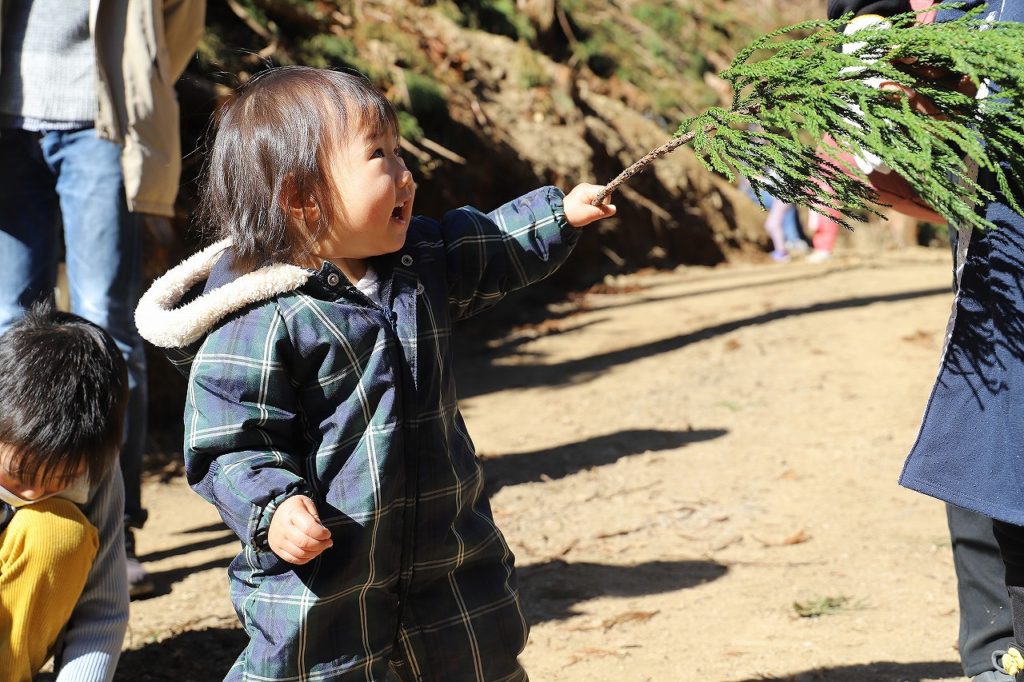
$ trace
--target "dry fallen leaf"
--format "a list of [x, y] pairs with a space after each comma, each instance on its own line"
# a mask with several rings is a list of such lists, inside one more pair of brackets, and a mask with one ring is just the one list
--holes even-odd
[[786, 545], [791, 545], [800, 544], [808, 541], [813, 537], [804, 529], [800, 529], [800, 530], [784, 539], [781, 544]]
[[904, 341], [914, 344], [927, 346], [931, 346], [933, 342], [933, 333], [918, 329], [912, 334], [906, 335], [900, 338]]
[[627, 623], [636, 622], [646, 622], [660, 611], [630, 611], [621, 613], [607, 619], [602, 622], [603, 629], [607, 631], [614, 627]]
[[568, 663], [563, 667], [569, 667], [583, 660], [587, 660], [588, 658], [614, 656], [620, 655], [618, 652], [594, 647], [585, 647], [572, 655]]

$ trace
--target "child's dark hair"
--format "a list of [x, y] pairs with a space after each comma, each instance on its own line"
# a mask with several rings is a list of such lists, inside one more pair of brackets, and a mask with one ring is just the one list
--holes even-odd
[[9, 463], [10, 473], [31, 481], [74, 474], [85, 464], [90, 480], [97, 481], [105, 474], [119, 453], [123, 435], [124, 415], [128, 397], [127, 366], [113, 339], [100, 327], [74, 314], [56, 311], [50, 303], [38, 303], [0, 337], [0, 444], [13, 450]]
[[[217, 230], [220, 237], [232, 237], [236, 264], [249, 269], [268, 263], [293, 261], [306, 256], [321, 231], [331, 224], [336, 213], [330, 170], [331, 153], [354, 126], [360, 126], [375, 136], [390, 130], [398, 134], [397, 116], [391, 104], [364, 76], [355, 73], [291, 66], [265, 70], [240, 88], [222, 109], [202, 192], [203, 222]], [[281, 204], [282, 196], [310, 198], [319, 211], [319, 219], [298, 232]]]

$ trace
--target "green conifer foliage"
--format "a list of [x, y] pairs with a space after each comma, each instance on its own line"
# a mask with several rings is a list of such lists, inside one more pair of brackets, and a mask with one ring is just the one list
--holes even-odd
[[[977, 169], [992, 174], [1015, 210], [1020, 210], [1024, 158], [1024, 23], [989, 22], [976, 10], [952, 22], [918, 25], [915, 12], [889, 18], [887, 27], [869, 27], [847, 36], [841, 32], [849, 18], [798, 24], [764, 35], [738, 54], [722, 77], [733, 85], [734, 97], [730, 108], [712, 108], [681, 123], [673, 140], [649, 153], [605, 187], [608, 192], [663, 155], [687, 143], [707, 167], [732, 179], [736, 173], [748, 178], [754, 190], [764, 190], [784, 201], [840, 211], [844, 224], [862, 217], [865, 211], [879, 214], [877, 196], [849, 156], [871, 153], [908, 181], [926, 203], [953, 222], [984, 228], [993, 226], [973, 209], [977, 202], [992, 198], [977, 182]], [[934, 108], [927, 114], [911, 106], [908, 90], [930, 99]], [[950, 85], [962, 78], [986, 95], [978, 97]], [[891, 84], [880, 88], [868, 79], [880, 79]], [[937, 80], [936, 72], [953, 75]]]

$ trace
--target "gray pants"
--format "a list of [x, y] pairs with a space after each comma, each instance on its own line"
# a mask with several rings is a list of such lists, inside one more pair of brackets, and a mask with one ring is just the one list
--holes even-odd
[[1013, 638], [1013, 627], [1009, 597], [1004, 580], [1004, 567], [993, 531], [992, 520], [976, 513], [947, 504], [947, 516], [951, 538], [960, 612], [959, 648], [962, 665], [966, 676], [970, 677], [992, 669], [991, 652], [998, 649], [1005, 650]]

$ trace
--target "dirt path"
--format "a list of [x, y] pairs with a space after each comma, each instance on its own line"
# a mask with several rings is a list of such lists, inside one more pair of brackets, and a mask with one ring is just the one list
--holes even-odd
[[[950, 299], [948, 253], [937, 248], [841, 257], [826, 265], [743, 265], [634, 276], [616, 282], [624, 293], [598, 294], [555, 308], [549, 322], [470, 349], [460, 359], [464, 412], [488, 471], [495, 515], [517, 556], [532, 633], [524, 659], [533, 679], [577, 681], [957, 680], [955, 585], [942, 505], [896, 486], [895, 480], [914, 435], [937, 364]], [[139, 538], [141, 553], [164, 587], [164, 594], [132, 605], [131, 631], [118, 680], [219, 680], [243, 643], [227, 600], [224, 568], [236, 544], [207, 504], [176, 479], [149, 482], [144, 493], [153, 520]], [[838, 602], [835, 613], [801, 618], [793, 605]]]

